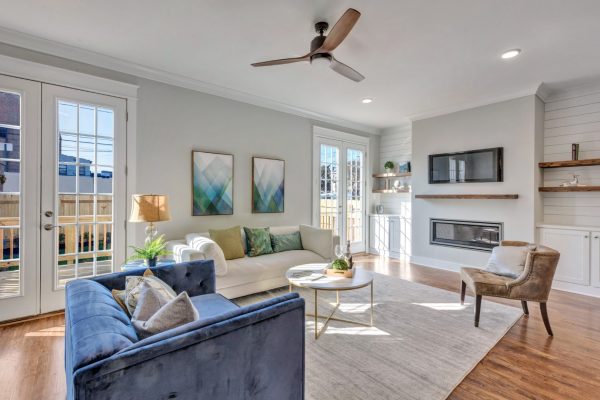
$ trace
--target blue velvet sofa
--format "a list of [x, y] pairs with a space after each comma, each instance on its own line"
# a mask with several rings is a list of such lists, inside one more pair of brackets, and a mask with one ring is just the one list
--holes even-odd
[[171, 285], [175, 292], [187, 291], [199, 312], [200, 320], [139, 340], [129, 318], [112, 297], [110, 289], [124, 289], [126, 275], [142, 275], [144, 268], [87, 279], [71, 281], [66, 287], [66, 306], [65, 363], [67, 382], [67, 399], [146, 399], [258, 399], [299, 400], [304, 398], [304, 301], [295, 294], [289, 294], [249, 306], [240, 307], [215, 292], [214, 264], [210, 259], [161, 267], [151, 268], [156, 276]]

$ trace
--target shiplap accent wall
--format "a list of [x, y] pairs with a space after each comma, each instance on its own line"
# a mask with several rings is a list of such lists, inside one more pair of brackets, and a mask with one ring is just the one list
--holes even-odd
[[[553, 101], [547, 101], [545, 106], [544, 137], [544, 161], [550, 161], [571, 160], [571, 143], [580, 143], [580, 159], [600, 158], [600, 91], [594, 93], [569, 97]], [[579, 225], [587, 225], [600, 226], [600, 192], [588, 193], [545, 193], [543, 201], [544, 207], [544, 222], [550, 224]], [[557, 186], [561, 183], [572, 178], [573, 173], [579, 175], [580, 182], [590, 185], [600, 185], [600, 166], [589, 167], [545, 169], [544, 174], [544, 186]]]
[[[412, 132], [410, 124], [400, 126], [384, 130], [380, 138], [380, 151], [379, 155], [380, 163], [380, 172], [383, 172], [383, 166], [386, 161], [393, 161], [396, 165], [402, 162], [411, 161], [412, 147]], [[393, 193], [391, 194], [379, 194], [377, 199], [373, 203], [383, 205], [386, 214], [398, 214], [409, 218], [411, 214], [410, 206], [411, 202], [411, 193]], [[400, 178], [406, 179], [409, 184], [411, 183], [410, 178]]]

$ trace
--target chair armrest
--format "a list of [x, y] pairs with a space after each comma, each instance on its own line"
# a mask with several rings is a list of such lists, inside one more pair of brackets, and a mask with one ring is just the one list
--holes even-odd
[[547, 301], [551, 288], [554, 275], [559, 259], [559, 253], [555, 251], [530, 251], [527, 256], [525, 267], [523, 273], [515, 280], [507, 284], [509, 291], [509, 297], [523, 300], [543, 302]]

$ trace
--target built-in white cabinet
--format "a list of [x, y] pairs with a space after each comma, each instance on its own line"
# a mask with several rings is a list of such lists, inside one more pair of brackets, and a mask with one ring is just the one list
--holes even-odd
[[560, 258], [555, 277], [555, 281], [562, 282], [584, 286], [600, 287], [600, 231], [588, 230], [584, 228], [573, 229], [551, 228], [543, 227], [539, 229], [539, 242], [560, 252]]
[[369, 253], [386, 256], [392, 258], [400, 258], [410, 254], [410, 232], [409, 219], [398, 215], [371, 214], [369, 218]]

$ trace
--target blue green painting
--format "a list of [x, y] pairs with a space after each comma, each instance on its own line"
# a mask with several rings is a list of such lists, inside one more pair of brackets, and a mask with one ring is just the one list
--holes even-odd
[[193, 191], [193, 216], [221, 215], [229, 215], [233, 214], [233, 155], [194, 151], [192, 155]]
[[284, 181], [285, 169], [283, 160], [270, 159], [253, 157], [252, 212], [257, 213], [280, 213], [284, 212]]

